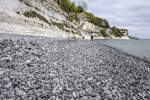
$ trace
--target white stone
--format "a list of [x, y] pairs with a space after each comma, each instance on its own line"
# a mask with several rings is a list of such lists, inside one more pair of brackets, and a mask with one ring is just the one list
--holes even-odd
[[57, 86], [53, 89], [53, 93], [59, 93], [63, 91], [63, 87], [59, 85]]
[[26, 96], [26, 93], [22, 90], [18, 88], [16, 88], [16, 94], [22, 96]]
[[12, 85], [12, 83], [9, 83], [5, 85], [6, 88], [10, 88]]
[[3, 75], [4, 73], [4, 71], [0, 71], [0, 75]]
[[10, 57], [5, 57], [0, 60], [2, 61], [11, 62], [13, 59]]
[[24, 63], [26, 64], [30, 64], [31, 62], [32, 61], [28, 60]]
[[73, 95], [75, 98], [79, 96], [79, 93], [77, 92], [73, 92]]

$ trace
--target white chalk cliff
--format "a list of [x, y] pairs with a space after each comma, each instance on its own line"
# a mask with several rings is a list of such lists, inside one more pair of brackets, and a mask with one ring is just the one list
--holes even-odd
[[[101, 28], [103, 30], [104, 28], [99, 27], [87, 21], [84, 14], [79, 14], [78, 17], [80, 21], [78, 22], [74, 22], [76, 21], [70, 22], [67, 18], [67, 13], [61, 9], [57, 3], [53, 0], [0, 0], [0, 33], [11, 33], [20, 34], [35, 35], [51, 37], [56, 38], [82, 38], [89, 39], [91, 35], [92, 34], [93, 34], [99, 39], [104, 39], [107, 37], [101, 36], [100, 35], [99, 36]], [[38, 17], [35, 18], [31, 17], [27, 17], [23, 14], [28, 11], [34, 11], [34, 12], [43, 17], [38, 18]], [[106, 38], [111, 39], [118, 39], [112, 34], [112, 29], [110, 28], [106, 28], [105, 31], [108, 37]], [[121, 38], [128, 39], [128, 31], [126, 30], [122, 30], [123, 37], [118, 37]], [[44, 18], [44, 21], [40, 19], [40, 18]], [[48, 22], [49, 20], [49, 23], [45, 23]], [[51, 23], [53, 24], [48, 24]]]

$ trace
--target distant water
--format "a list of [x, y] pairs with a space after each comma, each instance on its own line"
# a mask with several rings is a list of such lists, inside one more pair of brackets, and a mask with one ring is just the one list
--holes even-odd
[[146, 60], [150, 61], [150, 39], [144, 39], [142, 40], [106, 40], [102, 41], [103, 43], [107, 45], [118, 49], [131, 55], [142, 58], [142, 59], [146, 59]]

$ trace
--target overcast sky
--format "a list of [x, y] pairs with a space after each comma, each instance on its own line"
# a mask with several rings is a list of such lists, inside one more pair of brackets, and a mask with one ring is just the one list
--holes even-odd
[[[142, 38], [150, 38], [150, 0], [85, 0], [88, 4], [88, 11], [93, 13], [95, 15], [104, 18], [108, 20], [111, 26], [116, 26], [122, 28], [126, 28], [130, 31], [129, 32], [130, 35]], [[71, 0], [76, 2], [76, 3], [80, 0]]]

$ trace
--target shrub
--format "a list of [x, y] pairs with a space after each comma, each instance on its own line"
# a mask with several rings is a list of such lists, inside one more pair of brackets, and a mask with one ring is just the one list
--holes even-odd
[[110, 28], [112, 29], [112, 34], [116, 37], [122, 37], [123, 35], [123, 33], [121, 33], [119, 28], [114, 27]]
[[106, 20], [95, 16], [91, 13], [86, 12], [84, 10], [82, 6], [81, 5], [77, 6], [76, 6], [74, 2], [72, 2], [69, 0], [54, 0], [56, 1], [59, 6], [60, 4], [61, 9], [68, 13], [68, 15], [71, 13], [75, 13], [70, 15], [72, 16], [68, 16], [67, 19], [70, 21], [74, 21], [72, 20], [79, 21], [78, 16], [77, 18], [77, 13], [85, 12], [86, 16], [87, 16], [87, 18], [88, 22], [92, 23], [100, 27], [107, 28], [109, 28], [110, 27], [108, 21]]
[[18, 11], [15, 13], [20, 14], [20, 12]]
[[78, 6], [77, 11], [77, 13], [81, 13], [85, 11], [84, 10], [81, 6]]
[[100, 37], [102, 35], [104, 37], [110, 37], [108, 36], [110, 35], [106, 34], [105, 29], [101, 29], [100, 31], [100, 35], [99, 33]]
[[63, 25], [68, 28], [70, 28], [70, 25], [65, 22], [64, 21]]
[[94, 16], [92, 13], [84, 12], [86, 15], [88, 22], [93, 23], [95, 25], [100, 26], [98, 27], [109, 28], [110, 27], [108, 21], [104, 19]]
[[67, 16], [69, 17], [67, 19], [72, 22], [73, 20], [78, 21], [79, 21], [79, 18], [77, 17], [77, 13], [75, 13], [71, 16]]
[[67, 12], [67, 13], [74, 12], [74, 13], [77, 12], [82, 12], [85, 10], [80, 6], [77, 7], [75, 4], [75, 2], [71, 2], [70, 0], [55, 0], [55, 3], [56, 1], [59, 6], [60, 4], [61, 9]]
[[87, 2], [82, 0], [80, 0], [78, 4], [80, 5], [78, 6], [80, 6], [85, 10], [89, 9], [88, 8]]
[[66, 29], [65, 32], [69, 32], [71, 31]]
[[57, 3], [60, 5], [61, 9], [67, 12], [68, 13], [73, 12], [74, 13], [79, 12], [77, 13], [82, 12], [85, 10], [80, 6], [76, 6], [75, 3], [76, 2], [71, 2], [70, 0], [62, 0]]
[[60, 23], [59, 23], [52, 21], [52, 24], [56, 26], [60, 29], [64, 31], [65, 31], [64, 24]]
[[[72, 20], [79, 21], [77, 17], [77, 13], [82, 11], [83, 9], [81, 7], [77, 7], [74, 2], [72, 2], [69, 0], [61, 0], [56, 2], [60, 5], [61, 9], [68, 13], [69, 16], [66, 18], [70, 21], [74, 21]], [[72, 13], [71, 15], [69, 14]]]
[[62, 9], [68, 13], [72, 12], [76, 12], [77, 10], [77, 6], [76, 8], [74, 1], [73, 3], [69, 0], [61, 0], [60, 4], [59, 4], [61, 8]]
[[37, 13], [34, 11], [30, 11], [32, 10], [28, 11], [27, 11], [23, 13], [25, 15], [23, 16], [29, 17], [33, 17], [33, 18], [37, 17]]
[[[81, 6], [77, 6], [76, 7], [75, 2], [71, 2], [70, 0], [56, 0], [57, 4], [59, 5], [61, 9], [68, 13], [69, 16], [66, 18], [70, 21], [74, 21], [72, 20], [79, 21], [78, 16], [77, 18], [77, 13], [80, 13], [84, 11], [84, 10]], [[70, 14], [71, 14], [71, 15], [70, 16]]]
[[81, 32], [77, 32], [76, 34], [79, 34], [77, 35], [82, 36]]

